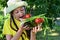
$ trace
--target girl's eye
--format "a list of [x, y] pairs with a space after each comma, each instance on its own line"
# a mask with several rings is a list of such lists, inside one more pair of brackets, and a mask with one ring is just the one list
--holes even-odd
[[22, 9], [19, 11], [24, 11], [26, 9]]
[[15, 13], [19, 13], [19, 11], [15, 11]]
[[23, 11], [25, 10], [21, 10], [19, 11]]

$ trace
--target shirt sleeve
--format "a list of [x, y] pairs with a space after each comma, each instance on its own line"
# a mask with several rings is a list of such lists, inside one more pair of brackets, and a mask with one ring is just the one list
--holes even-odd
[[10, 29], [10, 25], [9, 20], [6, 20], [4, 23], [3, 30], [2, 34], [6, 35], [7, 34], [12, 35], [12, 33]]

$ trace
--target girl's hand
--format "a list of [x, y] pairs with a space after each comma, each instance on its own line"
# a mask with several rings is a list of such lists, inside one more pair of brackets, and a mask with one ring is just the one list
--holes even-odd
[[20, 18], [21, 24], [20, 23], [20, 28], [24, 30], [29, 30], [30, 29], [27, 25], [25, 26], [24, 27], [25, 19]]
[[25, 27], [24, 24], [26, 22], [22, 22], [20, 25], [20, 28], [23, 30], [30, 30], [30, 28], [26, 25]]
[[31, 32], [36, 34], [38, 31], [42, 31], [42, 29], [41, 25], [37, 25], [39, 26], [34, 27], [32, 31], [31, 29]]

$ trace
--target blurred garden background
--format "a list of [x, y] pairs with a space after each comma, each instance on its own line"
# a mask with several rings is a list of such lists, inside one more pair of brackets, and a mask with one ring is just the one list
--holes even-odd
[[[27, 1], [29, 5], [28, 4], [27, 11], [28, 9], [27, 13], [31, 13], [32, 15], [33, 16], [43, 14], [47, 14], [45, 16], [49, 18], [51, 18], [51, 20], [48, 20], [48, 22], [50, 26], [50, 28], [48, 28], [44, 31], [39, 32], [35, 35], [37, 36], [36, 39], [39, 40], [60, 40], [60, 0], [24, 0]], [[5, 7], [7, 7], [7, 1], [9, 0], [0, 0], [0, 40], [6, 40], [4, 35], [2, 33], [3, 26], [4, 24], [4, 20], [8, 18], [9, 16], [9, 14], [6, 14], [3, 12]], [[44, 36], [44, 34], [45, 34], [45, 35]]]

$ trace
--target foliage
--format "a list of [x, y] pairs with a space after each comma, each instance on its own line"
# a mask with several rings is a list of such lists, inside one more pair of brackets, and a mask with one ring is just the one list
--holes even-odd
[[59, 15], [60, 11], [60, 4], [59, 6], [60, 0], [25, 0], [27, 1], [29, 5], [28, 8], [32, 9], [29, 11], [32, 11], [31, 15], [32, 14], [37, 15], [46, 13], [46, 16], [49, 17], [60, 17], [60, 13]]
[[5, 19], [6, 19], [10, 16], [9, 15], [8, 13], [7, 16], [3, 16], [3, 11], [0, 11], [0, 40], [5, 40], [5, 37], [2, 33], [3, 29], [2, 31], [4, 23]]
[[0, 0], [0, 5], [3, 7], [7, 6], [7, 3], [5, 3], [9, 0]]

